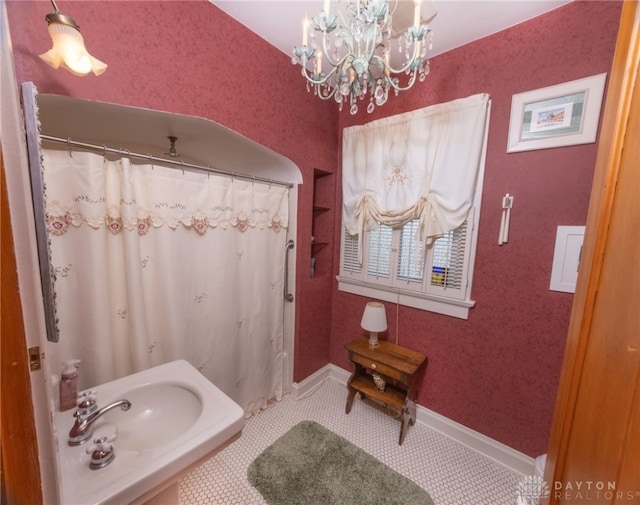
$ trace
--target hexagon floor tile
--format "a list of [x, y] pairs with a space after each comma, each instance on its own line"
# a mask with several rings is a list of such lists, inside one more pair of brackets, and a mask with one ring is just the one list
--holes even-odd
[[400, 422], [381, 407], [378, 408], [357, 398], [349, 415], [344, 413], [347, 391], [344, 385], [328, 378], [321, 386], [312, 393], [298, 400], [289, 395], [248, 420], [240, 439], [187, 475], [179, 484], [180, 505], [262, 505], [266, 503], [258, 491], [247, 481], [247, 467], [263, 450], [297, 423], [304, 420], [315, 421], [347, 439], [419, 485], [429, 493], [436, 505], [515, 505], [518, 482], [522, 479], [521, 475], [432, 429], [421, 423], [409, 427], [403, 446], [398, 445]]

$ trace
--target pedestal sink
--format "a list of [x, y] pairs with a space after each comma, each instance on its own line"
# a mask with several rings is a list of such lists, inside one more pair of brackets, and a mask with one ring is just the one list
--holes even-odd
[[126, 397], [131, 403], [129, 411], [111, 410], [95, 422], [93, 439], [114, 434], [115, 459], [105, 468], [94, 470], [89, 469], [90, 455], [85, 452], [92, 442], [74, 448], [67, 445], [67, 434], [74, 422], [73, 410], [59, 413], [54, 416], [54, 427], [58, 443], [59, 497], [60, 504], [99, 505], [142, 503], [178, 480], [183, 473], [195, 464], [212, 455], [240, 434], [244, 424], [244, 414], [241, 408], [187, 362], [179, 360], [134, 374], [96, 387], [98, 407]]
[[116, 426], [117, 448], [135, 451], [143, 451], [161, 447], [172, 442], [189, 430], [202, 414], [202, 403], [199, 397], [191, 390], [180, 385], [169, 382], [158, 384], [150, 384], [129, 391], [123, 397], [130, 401], [132, 405], [130, 409], [126, 411], [115, 409], [107, 413], [103, 420], [112, 423]]

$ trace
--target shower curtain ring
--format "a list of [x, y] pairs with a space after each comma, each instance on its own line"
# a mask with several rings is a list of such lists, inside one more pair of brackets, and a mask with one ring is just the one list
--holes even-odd
[[103, 158], [107, 159], [106, 158], [107, 154], [107, 149], [106, 144], [104, 144], [102, 145], [103, 149]]
[[185, 161], [181, 160], [182, 172], [184, 176], [185, 173], [184, 166], [184, 162]]
[[72, 157], [71, 140], [69, 136], [67, 139], [67, 144], [69, 156]]

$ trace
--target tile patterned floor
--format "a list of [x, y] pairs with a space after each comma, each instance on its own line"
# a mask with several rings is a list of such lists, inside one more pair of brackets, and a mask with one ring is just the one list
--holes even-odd
[[179, 487], [180, 505], [262, 505], [266, 503], [258, 492], [248, 483], [246, 475], [248, 465], [269, 445], [300, 421], [313, 420], [342, 436], [427, 490], [433, 498], [435, 505], [514, 505], [516, 501], [516, 487], [522, 476], [421, 424], [409, 428], [403, 446], [398, 445], [400, 423], [381, 408], [375, 408], [357, 398], [349, 415], [345, 415], [346, 387], [328, 378], [315, 392], [297, 401], [290, 395], [249, 420], [239, 440], [199, 467], [181, 481]]

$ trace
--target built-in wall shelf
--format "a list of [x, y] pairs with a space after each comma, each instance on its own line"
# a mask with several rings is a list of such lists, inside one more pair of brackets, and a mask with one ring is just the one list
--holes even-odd
[[334, 174], [320, 169], [314, 169], [313, 186], [313, 205], [311, 251], [311, 264], [310, 273], [311, 277], [328, 276], [332, 273], [332, 247], [326, 247], [332, 245], [334, 230], [333, 223], [334, 215], [333, 210], [335, 190]]
[[312, 244], [312, 254], [317, 251], [330, 244], [327, 242], [315, 242], [315, 240]]

